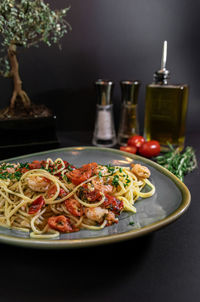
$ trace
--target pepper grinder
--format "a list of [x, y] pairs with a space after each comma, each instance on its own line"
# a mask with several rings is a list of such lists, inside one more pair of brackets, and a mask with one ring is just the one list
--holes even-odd
[[114, 82], [107, 80], [103, 80], [99, 79], [94, 83], [96, 90], [97, 96], [96, 113], [96, 117], [94, 130], [92, 143], [96, 146], [101, 147], [113, 147], [116, 143], [116, 135], [114, 125], [113, 109], [112, 98], [112, 94], [114, 86]]
[[139, 134], [139, 127], [137, 115], [137, 108], [138, 94], [140, 85], [140, 81], [130, 81], [126, 80], [128, 81], [120, 81], [122, 100], [121, 113], [119, 127], [118, 137], [118, 141], [119, 145], [126, 145], [129, 138], [130, 137], [134, 135]]

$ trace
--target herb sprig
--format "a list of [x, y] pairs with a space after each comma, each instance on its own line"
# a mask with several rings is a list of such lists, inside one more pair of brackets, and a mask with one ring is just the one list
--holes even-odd
[[197, 166], [197, 161], [194, 149], [192, 147], [188, 146], [183, 153], [179, 151], [180, 150], [173, 148], [172, 144], [168, 144], [170, 149], [170, 151], [162, 155], [155, 157], [155, 161], [159, 164], [166, 168], [175, 175], [182, 181], [184, 180], [184, 176], [189, 173], [193, 171]]

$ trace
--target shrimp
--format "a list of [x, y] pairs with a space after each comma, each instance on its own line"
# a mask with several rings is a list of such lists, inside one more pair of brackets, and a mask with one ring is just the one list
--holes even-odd
[[6, 167], [6, 171], [9, 173], [15, 173], [15, 168], [13, 166], [12, 168], [8, 167], [7, 169]]
[[138, 178], [149, 178], [151, 174], [149, 169], [146, 167], [139, 164], [131, 164], [132, 167], [131, 172], [135, 174]]
[[97, 207], [93, 208], [85, 208], [84, 212], [87, 218], [96, 222], [97, 222], [101, 223], [104, 217], [104, 216], [108, 214], [108, 210], [104, 209], [103, 209], [100, 207]]
[[99, 174], [99, 172], [103, 175], [109, 174], [108, 173], [108, 168], [104, 166], [99, 165], [95, 168], [94, 172], [95, 174]]
[[94, 184], [94, 188], [104, 193], [111, 193], [113, 190], [113, 186], [109, 184], [105, 184], [103, 183], [103, 179], [95, 179], [93, 180], [92, 181], [93, 186]]
[[38, 192], [45, 192], [49, 189], [50, 185], [50, 182], [47, 178], [39, 176], [30, 175], [27, 179], [28, 187], [32, 190]]
[[9, 173], [15, 173], [16, 171], [16, 167], [17, 169], [18, 165], [14, 164], [13, 165], [6, 167], [6, 171]]
[[116, 218], [114, 213], [110, 211], [108, 211], [108, 213], [106, 217], [107, 223], [107, 225], [110, 225], [114, 223], [118, 223], [118, 218]]

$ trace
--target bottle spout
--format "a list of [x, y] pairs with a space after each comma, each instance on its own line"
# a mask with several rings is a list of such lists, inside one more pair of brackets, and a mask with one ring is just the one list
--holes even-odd
[[161, 61], [161, 70], [165, 70], [166, 69], [167, 55], [167, 41], [165, 40], [163, 44], [162, 58]]
[[166, 69], [167, 57], [167, 41], [165, 40], [163, 44], [162, 54], [161, 63], [161, 69], [155, 72], [154, 77], [155, 83], [166, 84], [167, 84], [167, 80], [169, 77], [170, 71]]

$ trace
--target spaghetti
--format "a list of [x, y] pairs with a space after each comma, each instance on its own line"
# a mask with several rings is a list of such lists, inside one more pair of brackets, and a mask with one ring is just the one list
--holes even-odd
[[[148, 180], [150, 173], [147, 167], [138, 164], [134, 164], [130, 167], [124, 167], [100, 165], [96, 163], [91, 163], [84, 165], [80, 168], [76, 168], [60, 158], [54, 161], [49, 158], [45, 161], [34, 161], [31, 163], [24, 163], [12, 164], [4, 163], [0, 165], [0, 225], [10, 228], [13, 228], [28, 232], [30, 231], [30, 237], [37, 238], [53, 238], [59, 236], [60, 232], [66, 233], [77, 231], [83, 228], [94, 230], [98, 230], [118, 222], [121, 211], [128, 211], [136, 213], [136, 209], [133, 204], [140, 198], [146, 198], [152, 196], [155, 191], [154, 185]], [[148, 192], [143, 191], [144, 186], [148, 187]]]

